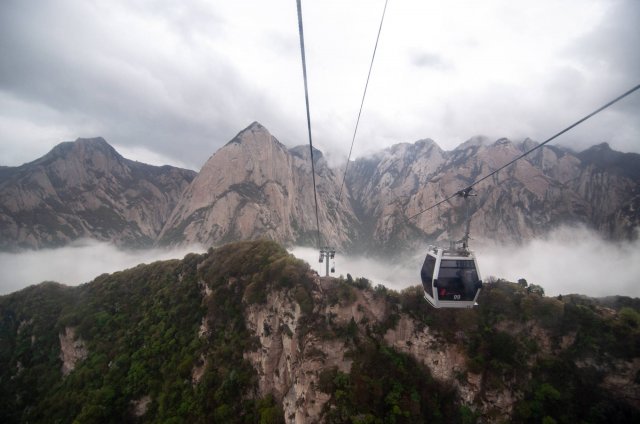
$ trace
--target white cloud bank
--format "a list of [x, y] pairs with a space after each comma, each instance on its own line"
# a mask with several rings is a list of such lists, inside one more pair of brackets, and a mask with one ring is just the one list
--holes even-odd
[[[640, 297], [640, 239], [630, 242], [615, 243], [604, 241], [598, 234], [583, 228], [564, 227], [553, 232], [543, 239], [537, 239], [520, 246], [483, 247], [475, 246], [481, 274], [485, 280], [492, 276], [513, 281], [524, 278], [530, 283], [541, 285], [549, 297], [561, 294], [577, 293], [595, 297], [613, 295]], [[0, 253], [0, 295], [19, 290], [27, 286], [49, 280], [69, 285], [75, 285], [90, 281], [101, 273], [110, 273], [153, 261], [180, 258], [191, 252], [205, 252], [204, 247], [192, 246], [177, 249], [121, 250], [109, 244], [92, 241], [85, 241], [64, 248], [18, 253]], [[362, 257], [352, 257], [336, 253], [334, 276], [350, 274], [355, 278], [365, 277], [371, 280], [373, 285], [381, 284], [396, 290], [420, 284], [420, 270], [424, 256], [423, 251], [416, 251], [414, 255], [400, 261], [384, 262]], [[291, 252], [297, 257], [306, 261], [322, 276], [325, 272], [325, 265], [318, 263], [318, 252], [312, 248], [296, 247]]]
[[[640, 240], [616, 243], [605, 241], [595, 232], [583, 228], [563, 227], [551, 233], [546, 238], [533, 240], [521, 246], [481, 247], [475, 246], [477, 258], [482, 277], [486, 280], [490, 277], [503, 278], [514, 282], [524, 277], [529, 283], [541, 285], [549, 296], [577, 293], [595, 297], [617, 295], [640, 297]], [[397, 290], [420, 283], [420, 271], [424, 257], [424, 252], [418, 252], [412, 257], [391, 263], [385, 263], [365, 258], [336, 255], [336, 276], [350, 274], [355, 278], [361, 276], [371, 279], [374, 285], [378, 283]], [[308, 248], [295, 248], [292, 252], [298, 257], [309, 262], [321, 275], [325, 274], [324, 264], [319, 264], [316, 250]]]
[[68, 285], [77, 285], [87, 282], [104, 273], [111, 273], [136, 266], [142, 263], [150, 263], [155, 261], [182, 258], [189, 253], [194, 252], [200, 253], [206, 251], [201, 246], [193, 246], [171, 249], [123, 250], [107, 243], [94, 241], [82, 241], [67, 247], [18, 253], [0, 253], [0, 267], [3, 271], [0, 277], [0, 295], [16, 291], [33, 284], [37, 284], [44, 281], [54, 281]]
[[614, 295], [623, 295], [640, 298], [640, 239], [630, 242], [613, 243], [605, 241], [596, 233], [583, 228], [563, 227], [549, 234], [546, 238], [533, 240], [521, 247], [506, 246], [478, 252], [478, 258], [483, 277], [494, 276], [514, 281], [523, 277], [530, 283], [542, 285], [548, 295], [578, 293], [596, 297]]
[[[336, 276], [351, 274], [353, 278], [364, 277], [370, 279], [373, 285], [382, 284], [395, 290], [400, 290], [409, 286], [420, 284], [420, 270], [424, 257], [421, 258], [417, 256], [409, 258], [405, 261], [391, 263], [375, 260], [360, 256], [347, 256], [336, 252], [335, 261], [330, 262], [335, 265], [335, 273], [329, 275]], [[319, 256], [318, 252], [315, 248], [301, 247], [295, 247], [291, 251], [295, 256], [308, 262], [312, 268], [322, 276], [326, 274], [326, 264], [318, 262]]]

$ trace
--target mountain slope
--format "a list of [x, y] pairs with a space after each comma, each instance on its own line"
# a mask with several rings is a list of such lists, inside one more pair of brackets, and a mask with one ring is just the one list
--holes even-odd
[[[640, 212], [637, 208], [640, 192], [640, 179], [636, 178], [628, 164], [634, 158], [627, 156], [606, 168], [587, 159], [589, 155], [576, 155], [567, 150], [546, 146], [474, 187], [476, 196], [469, 199], [472, 238], [496, 242], [518, 242], [542, 235], [561, 224], [581, 224], [596, 229], [607, 238], [622, 239], [634, 237], [634, 229], [640, 226]], [[396, 247], [427, 241], [443, 241], [460, 238], [464, 231], [466, 207], [462, 199], [456, 198], [408, 221], [407, 219], [430, 207], [519, 156], [535, 144], [529, 139], [519, 145], [504, 138], [493, 143], [478, 138], [467, 141], [453, 151], [443, 152], [431, 140], [394, 146], [370, 158], [358, 159], [353, 165], [348, 181], [353, 199], [358, 200], [358, 217], [366, 217], [362, 233], [371, 235], [370, 246], [376, 250], [389, 245]]]
[[131, 161], [121, 157], [102, 137], [61, 143], [45, 156], [33, 162], [17, 167], [1, 169], [0, 185], [0, 249], [57, 247], [80, 238], [89, 238], [112, 241], [120, 245], [135, 246], [149, 246], [154, 242], [185, 187], [195, 176], [195, 172], [167, 166], [158, 167]]
[[[301, 147], [289, 150], [279, 142], [259, 123], [254, 122], [218, 151], [207, 161], [198, 175], [184, 193], [160, 237], [160, 244], [168, 244], [198, 242], [207, 245], [218, 244], [225, 241], [267, 238], [288, 244], [295, 243], [315, 245], [317, 229], [309, 150]], [[314, 155], [318, 196], [318, 212], [323, 234], [329, 240], [343, 246], [357, 238], [354, 215], [344, 197], [336, 213], [338, 190], [337, 177], [327, 165], [320, 152], [316, 151]]]
[[189, 254], [184, 259], [151, 264], [100, 277], [75, 289], [48, 282], [0, 298], [0, 421], [5, 422], [276, 422], [299, 423], [328, 422], [477, 422], [637, 422], [640, 417], [640, 315], [637, 299], [605, 299], [607, 307], [585, 297], [544, 298], [538, 286], [529, 291], [526, 283], [493, 282], [485, 286], [477, 309], [456, 311], [430, 309], [417, 286], [397, 294], [380, 286], [373, 289], [367, 279], [322, 279], [272, 241], [232, 243], [202, 255]]
[[[337, 205], [343, 171], [331, 169], [320, 151], [314, 151], [320, 233], [318, 240], [309, 148], [305, 145], [288, 149], [256, 121], [211, 156], [198, 174], [170, 167], [153, 167], [124, 159], [101, 138], [61, 144], [43, 158], [17, 168], [0, 167], [0, 250], [61, 246], [83, 236], [130, 246], [169, 245], [200, 243], [208, 246], [236, 240], [267, 238], [289, 245], [328, 245], [356, 254], [400, 255], [427, 242], [443, 244], [464, 234], [466, 207], [458, 197], [412, 219], [408, 219], [504, 165], [536, 145], [531, 139], [518, 144], [504, 138], [493, 142], [481, 137], [472, 138], [451, 151], [444, 151], [432, 140], [398, 144], [371, 156], [357, 159], [350, 165], [342, 197]], [[635, 238], [640, 225], [640, 155], [616, 152], [604, 143], [580, 153], [547, 145], [477, 185], [469, 203], [472, 242], [518, 243], [544, 235], [558, 226], [575, 223], [598, 231], [603, 237], [616, 240]]]

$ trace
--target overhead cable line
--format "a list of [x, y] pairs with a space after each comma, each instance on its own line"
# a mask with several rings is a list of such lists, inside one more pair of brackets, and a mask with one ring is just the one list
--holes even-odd
[[387, 6], [388, 0], [385, 0], [385, 3], [373, 52], [367, 77], [365, 86], [357, 119], [353, 135], [350, 149], [344, 172], [342, 181], [339, 193], [337, 208], [340, 203], [345, 181], [350, 159], [356, 136], [361, 115], [365, 99], [370, 78], [375, 57], [381, 32], [383, 24]]
[[301, 4], [301, 0], [297, 0], [297, 7], [298, 23], [301, 53], [303, 73], [306, 111], [308, 134], [310, 149], [310, 153], [312, 172], [313, 186], [315, 206], [315, 212], [317, 228], [317, 239], [318, 249], [321, 245], [321, 238], [319, 220], [317, 194], [316, 185], [314, 160], [312, 139], [310, 114], [308, 88], [305, 52], [302, 14]]
[[404, 221], [408, 221], [448, 201], [457, 196], [463, 196], [468, 195], [470, 191], [474, 186], [498, 173], [500, 171], [545, 145], [556, 138], [565, 133], [604, 110], [614, 104], [636, 91], [640, 88], [640, 84], [639, 84], [599, 108], [546, 140], [540, 144], [532, 148], [499, 168], [477, 180], [465, 188], [449, 196], [437, 203], [413, 215]]

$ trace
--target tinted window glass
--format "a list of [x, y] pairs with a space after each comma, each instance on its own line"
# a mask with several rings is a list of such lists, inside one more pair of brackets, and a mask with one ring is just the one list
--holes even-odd
[[474, 260], [442, 260], [438, 274], [438, 298], [441, 300], [450, 300], [473, 301], [477, 293], [479, 280], [475, 266]]
[[428, 254], [421, 270], [421, 277], [424, 289], [432, 298], [433, 296], [432, 280], [435, 268], [436, 259]]

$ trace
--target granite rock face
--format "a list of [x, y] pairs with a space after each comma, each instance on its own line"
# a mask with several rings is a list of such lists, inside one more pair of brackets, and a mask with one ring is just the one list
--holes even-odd
[[[287, 148], [256, 121], [211, 156], [199, 173], [167, 166], [157, 167], [126, 160], [101, 138], [59, 144], [46, 156], [19, 167], [0, 167], [0, 250], [62, 246], [82, 237], [103, 240], [125, 246], [180, 245], [195, 243], [209, 246], [237, 240], [267, 238], [288, 245], [329, 245], [354, 253], [398, 253], [431, 241], [441, 244], [463, 237], [468, 207], [460, 197], [443, 200], [533, 148], [537, 143], [528, 139], [517, 143], [504, 138], [494, 142], [477, 136], [450, 151], [444, 151], [431, 139], [399, 144], [351, 163], [342, 189], [343, 169], [331, 169], [320, 151], [314, 150], [315, 181], [317, 190], [318, 218], [317, 223], [309, 146]], [[473, 242], [517, 243], [541, 236], [561, 225], [576, 224], [598, 231], [603, 237], [616, 240], [636, 238], [640, 221], [640, 155], [613, 151], [605, 142], [579, 153], [553, 146], [545, 146], [476, 185], [468, 206]], [[421, 212], [442, 201], [439, 206]]]
[[[317, 230], [310, 152], [302, 146], [289, 150], [276, 139], [259, 123], [254, 122], [218, 151], [207, 161], [198, 175], [184, 193], [160, 237], [160, 244], [199, 243], [209, 245], [236, 240], [267, 238], [286, 244], [299, 243], [315, 246], [317, 238]], [[343, 246], [358, 238], [354, 212], [344, 195], [338, 207], [339, 182], [335, 172], [330, 169], [319, 151], [315, 151], [314, 156], [318, 201], [319, 221], [324, 239]]]
[[[627, 239], [635, 237], [634, 230], [640, 226], [640, 179], [635, 169], [640, 169], [640, 155], [611, 153], [606, 161], [592, 159], [602, 156], [589, 150], [611, 150], [600, 144], [578, 155], [567, 149], [545, 146], [502, 170], [474, 187], [475, 196], [468, 199], [472, 238], [496, 243], [519, 242], [543, 235], [562, 224], [580, 224], [596, 230], [606, 238]], [[365, 225], [361, 232], [371, 237], [369, 244], [373, 249], [406, 246], [413, 242], [458, 240], [464, 233], [467, 208], [462, 198], [455, 197], [424, 213], [420, 212], [440, 202], [531, 149], [536, 144], [529, 139], [519, 144], [503, 138], [492, 143], [485, 139], [475, 138], [448, 152], [443, 151], [431, 140], [394, 146], [370, 158], [360, 159], [353, 164], [348, 180], [352, 198], [357, 202], [358, 219]]]
[[152, 245], [160, 232], [182, 192], [195, 176], [195, 172], [168, 166], [158, 167], [128, 160], [122, 157], [102, 137], [61, 143], [40, 159], [17, 167], [5, 167], [0, 170], [0, 249], [41, 248], [62, 246], [78, 239], [87, 238], [113, 242], [119, 245], [142, 247]]

